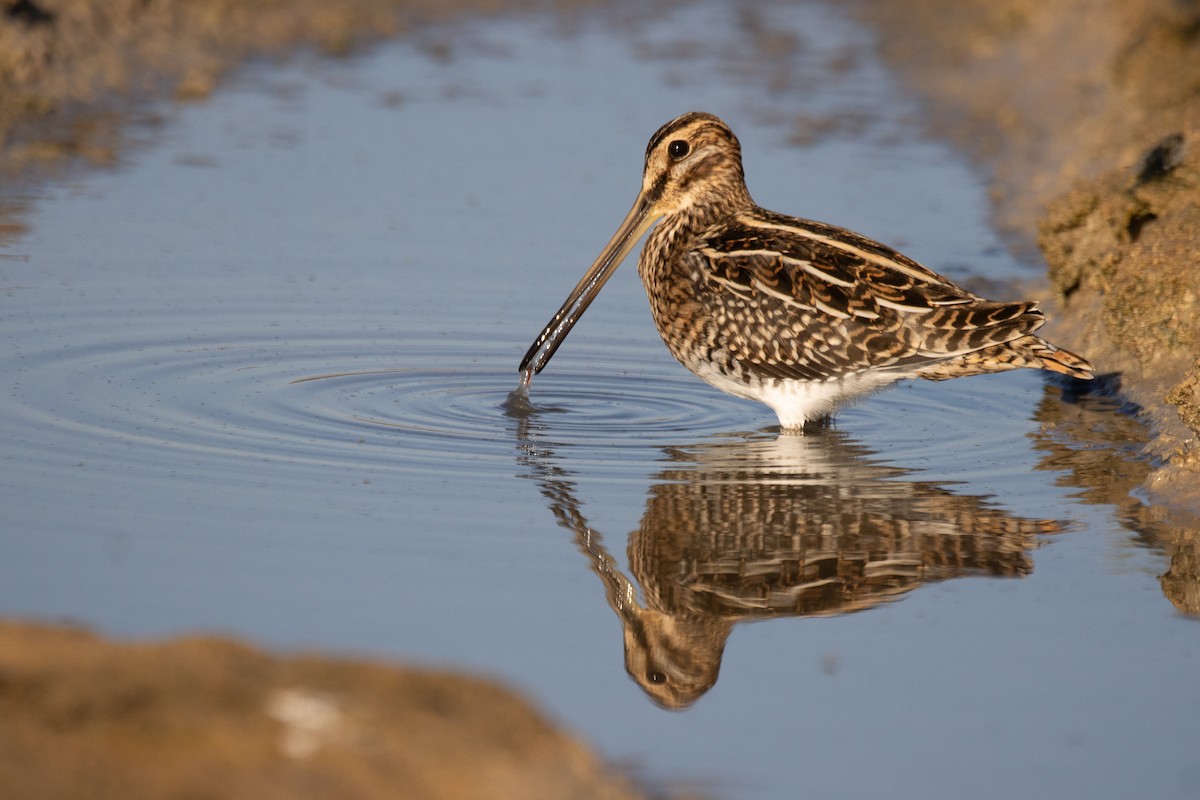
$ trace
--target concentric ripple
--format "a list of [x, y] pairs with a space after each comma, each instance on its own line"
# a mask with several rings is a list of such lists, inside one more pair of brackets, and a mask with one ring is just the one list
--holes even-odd
[[[652, 451], [659, 441], [754, 425], [758, 409], [709, 389], [662, 357], [651, 343], [598, 353], [580, 345], [551, 372], [535, 380], [527, 408], [518, 409], [506, 402], [516, 383], [520, 343], [465, 341], [433, 336], [370, 336], [348, 330], [347, 320], [303, 320], [294, 334], [244, 319], [182, 325], [177, 317], [145, 315], [133, 326], [138, 333], [116, 333], [101, 320], [72, 319], [70, 326], [100, 331], [90, 344], [15, 350], [5, 357], [13, 401], [0, 414], [9, 453], [32, 463], [99, 465], [137, 475], [168, 471], [237, 476], [258, 470], [264, 461], [301, 467], [438, 471], [473, 474], [511, 471], [516, 443], [530, 437], [547, 444], [592, 449], [591, 460], [622, 462], [641, 459], [631, 451]], [[61, 341], [87, 341], [87, 334], [68, 331]]]
[[[579, 459], [597, 464], [653, 461], [662, 442], [737, 426], [748, 406], [711, 390], [687, 374], [662, 364], [658, 353], [601, 354], [578, 347], [568, 365], [536, 380], [529, 395], [513, 399], [518, 380], [513, 357], [521, 348], [499, 344], [482, 353], [479, 345], [433, 340], [405, 354], [406, 366], [306, 375], [289, 384], [296, 392], [283, 399], [293, 416], [311, 414], [329, 423], [335, 431], [350, 427], [370, 442], [399, 446], [406, 462], [419, 469], [435, 465], [458, 472], [487, 467], [489, 461], [513, 462], [514, 445], [533, 439], [546, 446], [576, 448]], [[649, 370], [628, 374], [629, 359], [647, 362]], [[385, 456], [394, 465], [395, 452]]]

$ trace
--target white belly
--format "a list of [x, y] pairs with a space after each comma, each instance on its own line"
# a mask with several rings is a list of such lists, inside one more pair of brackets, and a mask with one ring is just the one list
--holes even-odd
[[734, 380], [714, 369], [705, 368], [696, 371], [697, 376], [714, 387], [730, 394], [766, 404], [776, 413], [781, 427], [786, 430], [800, 430], [805, 423], [826, 417], [844, 403], [874, 391], [903, 378], [902, 374], [876, 372], [847, 376], [839, 379], [823, 381], [803, 381], [773, 380], [751, 385]]

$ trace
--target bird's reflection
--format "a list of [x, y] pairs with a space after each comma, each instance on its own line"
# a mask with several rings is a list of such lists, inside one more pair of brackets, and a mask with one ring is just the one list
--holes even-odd
[[754, 435], [729, 442], [709, 442], [665, 451], [667, 465], [653, 478], [641, 523], [628, 539], [629, 578], [624, 574], [582, 512], [570, 473], [559, 464], [551, 446], [530, 437], [527, 412], [517, 413], [520, 460], [539, 484], [559, 524], [572, 532], [623, 626], [626, 670], [654, 701], [667, 708], [687, 708], [715, 684], [728, 635], [737, 623], [773, 617], [843, 614], [873, 607], [927, 582], [968, 575], [1015, 576], [1029, 574], [1040, 535], [1062, 530], [1058, 522], [1020, 518], [989, 505], [984, 498], [955, 494], [935, 484], [907, 479], [912, 472], [873, 461], [870, 452], [836, 430], [815, 431], [803, 436]]

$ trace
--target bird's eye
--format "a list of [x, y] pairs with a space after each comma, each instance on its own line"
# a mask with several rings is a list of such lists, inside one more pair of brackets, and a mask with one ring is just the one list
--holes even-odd
[[[653, 684], [662, 684], [667, 682], [667, 676], [663, 673], [655, 671], [650, 672], [646, 673], [646, 677], [649, 682]], [[686, 149], [686, 142], [685, 144], [685, 151]]]
[[678, 139], [670, 142], [668, 146], [668, 153], [671, 158], [677, 160], [686, 156], [690, 150], [690, 145], [686, 140]]

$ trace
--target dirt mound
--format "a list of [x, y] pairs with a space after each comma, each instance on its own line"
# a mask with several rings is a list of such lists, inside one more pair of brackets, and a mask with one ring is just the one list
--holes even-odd
[[79, 629], [0, 622], [0, 796], [11, 798], [226, 798], [448, 798], [586, 798], [621, 800], [642, 796], [583, 746], [553, 726], [517, 696], [493, 682], [441, 671], [312, 656], [276, 657], [228, 639], [188, 638], [161, 643], [117, 644]]

